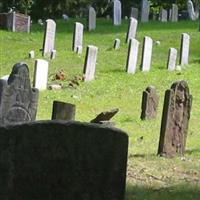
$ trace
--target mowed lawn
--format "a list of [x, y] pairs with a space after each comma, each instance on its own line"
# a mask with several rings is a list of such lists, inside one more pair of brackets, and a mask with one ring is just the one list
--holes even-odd
[[[128, 26], [128, 21], [123, 21], [122, 26], [112, 26], [111, 20], [101, 19], [97, 19], [97, 30], [89, 32], [85, 30], [84, 35], [84, 46], [82, 55], [78, 55], [71, 51], [72, 47], [73, 27], [75, 20], [71, 18], [69, 21], [57, 20], [56, 42], [55, 47], [57, 51], [57, 55], [55, 60], [49, 60], [49, 75], [48, 84], [53, 83], [62, 83], [63, 89], [59, 91], [55, 91], [49, 90], [40, 92], [37, 116], [37, 120], [51, 119], [52, 107], [53, 101], [57, 100], [76, 104], [76, 120], [88, 122], [102, 111], [114, 108], [119, 108], [119, 112], [113, 119], [117, 127], [127, 132], [129, 136], [129, 148], [127, 178], [127, 185], [126, 200], [140, 199], [142, 200], [167, 199], [189, 199], [194, 200], [200, 198], [200, 125], [199, 121], [200, 115], [200, 32], [198, 32], [198, 22], [192, 22], [188, 21], [175, 23], [168, 23], [152, 22], [139, 24], [136, 38], [140, 41], [140, 47], [137, 72], [133, 75], [127, 74], [125, 71], [128, 47], [125, 43], [126, 33]], [[186, 80], [189, 86], [190, 92], [193, 96], [193, 103], [187, 141], [186, 153], [183, 157], [179, 157], [171, 159], [162, 158], [157, 156], [157, 152], [165, 90], [169, 89], [172, 83], [177, 80]], [[28, 58], [28, 52], [35, 49], [36, 59], [42, 58], [40, 49], [42, 48], [43, 34], [44, 27], [33, 23], [31, 34], [21, 33], [13, 33], [0, 30], [0, 77], [10, 73], [13, 65], [18, 62], [23, 61], [29, 65], [31, 81], [33, 79], [34, 64], [35, 60]], [[190, 64], [181, 71], [168, 72], [166, 68], [167, 63], [168, 51], [171, 46], [180, 50], [181, 33], [187, 33], [191, 36], [190, 59]], [[95, 80], [87, 83], [80, 82], [80, 85], [75, 88], [68, 87], [70, 80], [77, 75], [82, 75], [86, 49], [87, 45], [96, 45], [99, 49], [96, 68]], [[155, 120], [145, 121], [140, 121], [142, 92], [148, 85], [155, 85], [160, 98], [157, 118]], [[148, 73], [144, 73], [139, 70], [141, 59], [141, 53], [144, 36], [151, 36], [154, 42], [151, 71]], [[65, 81], [56, 81], [54, 77], [57, 71], [62, 69], [65, 74]], [[121, 46], [119, 50], [113, 50], [113, 45], [116, 38], [121, 39]], [[82, 22], [86, 26], [86, 20], [78, 19], [76, 21]], [[160, 45], [156, 45], [156, 41], [160, 41]]]

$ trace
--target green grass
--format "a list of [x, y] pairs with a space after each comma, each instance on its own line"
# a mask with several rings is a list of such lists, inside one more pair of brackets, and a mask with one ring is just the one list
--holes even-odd
[[[123, 21], [123, 25], [118, 27], [113, 27], [110, 20], [99, 19], [97, 22], [97, 30], [90, 32], [84, 31], [84, 47], [82, 55], [77, 55], [71, 51], [73, 26], [74, 20], [66, 21], [57, 21], [56, 45], [57, 55], [56, 60], [49, 60], [49, 83], [53, 83], [53, 76], [60, 69], [64, 69], [66, 80], [61, 82], [64, 86], [64, 89], [60, 91], [44, 91], [40, 92], [38, 112], [37, 119], [51, 119], [52, 106], [53, 100], [58, 100], [75, 104], [77, 105], [76, 120], [81, 121], [89, 121], [102, 111], [113, 108], [119, 108], [120, 111], [113, 119], [117, 127], [126, 131], [129, 135], [129, 151], [127, 177], [127, 185], [126, 200], [142, 199], [184, 199], [199, 199], [200, 193], [200, 123], [199, 123], [200, 111], [200, 32], [197, 31], [198, 27], [198, 23], [188, 21], [176, 23], [164, 23], [154, 22], [139, 24], [137, 38], [140, 42], [140, 51], [137, 74], [131, 75], [125, 74], [125, 67], [128, 47], [124, 42], [128, 25], [128, 21]], [[193, 104], [187, 141], [187, 150], [184, 158], [179, 157], [172, 159], [161, 158], [156, 156], [160, 131], [160, 127], [164, 96], [165, 90], [169, 88], [174, 81], [183, 79], [186, 80], [190, 88], [190, 92], [193, 96]], [[19, 33], [13, 33], [0, 30], [0, 43], [1, 47], [0, 58], [0, 75], [2, 76], [10, 73], [13, 65], [17, 62], [24, 61], [29, 65], [31, 77], [33, 78], [34, 60], [28, 59], [28, 52], [33, 49], [36, 53], [36, 58], [42, 58], [39, 49], [42, 49], [43, 31], [43, 27], [33, 24], [31, 34]], [[190, 64], [182, 72], [168, 72], [166, 68], [168, 49], [171, 47], [180, 48], [180, 39], [183, 32], [189, 33], [191, 37]], [[81, 83], [77, 89], [71, 89], [67, 87], [70, 80], [76, 75], [82, 74], [87, 44], [93, 44], [99, 48], [95, 80], [87, 83]], [[142, 91], [149, 85], [156, 86], [160, 99], [157, 119], [148, 121], [140, 121]], [[139, 71], [139, 66], [141, 59], [141, 50], [143, 38], [146, 35], [152, 37], [154, 41], [160, 40], [161, 46], [154, 45], [153, 50], [152, 67], [150, 73], [143, 73]], [[121, 48], [116, 51], [112, 49], [115, 38], [121, 39]], [[139, 139], [142, 135], [144, 139], [141, 142]], [[85, 20], [77, 20], [85, 23]]]

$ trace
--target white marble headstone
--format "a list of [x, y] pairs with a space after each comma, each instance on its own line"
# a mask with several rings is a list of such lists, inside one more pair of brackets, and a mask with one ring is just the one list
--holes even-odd
[[137, 19], [131, 17], [129, 23], [129, 25], [126, 38], [126, 43], [130, 43], [129, 42], [131, 38], [135, 38], [136, 35], [138, 22]]
[[142, 0], [141, 5], [141, 22], [148, 22], [149, 20], [150, 5], [150, 2], [147, 0]]
[[189, 57], [190, 43], [190, 36], [186, 33], [182, 33], [181, 39], [181, 43], [180, 56], [180, 65], [188, 65], [189, 61]]
[[87, 24], [88, 27], [89, 32], [91, 30], [95, 30], [96, 28], [96, 12], [94, 8], [90, 6], [88, 10], [88, 17], [87, 21], [88, 25]]
[[114, 0], [113, 3], [113, 25], [121, 25], [122, 12], [121, 9], [121, 2], [118, 0]]
[[170, 48], [169, 51], [168, 60], [167, 67], [169, 71], [174, 71], [176, 68], [177, 52], [178, 51], [174, 48]]

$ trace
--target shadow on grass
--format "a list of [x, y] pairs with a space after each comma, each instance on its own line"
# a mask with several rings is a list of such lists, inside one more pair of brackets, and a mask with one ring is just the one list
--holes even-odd
[[125, 200], [199, 200], [200, 198], [200, 185], [179, 185], [171, 187], [159, 188], [157, 189], [150, 186], [151, 187], [139, 186], [135, 186], [128, 184], [127, 187], [126, 192], [126, 196]]

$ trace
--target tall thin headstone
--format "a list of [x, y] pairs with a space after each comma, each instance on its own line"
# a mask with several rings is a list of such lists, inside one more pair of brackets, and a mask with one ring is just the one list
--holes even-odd
[[82, 51], [83, 41], [83, 32], [84, 28], [83, 24], [82, 24], [78, 22], [77, 21], [74, 25], [73, 41], [72, 50], [75, 52], [79, 53], [80, 47], [81, 49]]
[[138, 19], [139, 13], [138, 8], [132, 7], [131, 6], [130, 17], [137, 19]]
[[159, 146], [158, 150], [158, 154], [164, 156], [169, 157], [173, 157], [177, 155], [177, 154], [182, 155], [184, 154], [185, 150], [186, 141], [190, 116], [190, 114], [192, 103], [192, 97], [189, 93], [189, 88], [186, 82], [184, 81], [178, 81], [174, 83], [173, 83], [170, 89], [166, 91], [165, 95], [163, 111], [161, 127], [160, 134]]
[[97, 29], [96, 28], [96, 12], [94, 8], [90, 6], [88, 9], [87, 27], [89, 31]]
[[176, 67], [177, 54], [177, 50], [175, 48], [171, 48], [170, 47], [168, 56], [167, 69], [170, 71], [174, 71]]
[[180, 59], [179, 64], [182, 65], [188, 65], [189, 61], [189, 57], [190, 43], [190, 36], [186, 33], [182, 33], [181, 38], [181, 42], [180, 55]]
[[52, 19], [48, 19], [47, 21], [46, 19], [46, 24], [44, 36], [43, 47], [43, 56], [50, 56], [52, 51], [52, 50], [56, 49], [54, 48], [55, 38], [56, 28], [56, 24]]
[[172, 4], [171, 17], [171, 21], [173, 22], [177, 22], [178, 20], [178, 6], [176, 4]]
[[126, 72], [128, 73], [132, 73], [134, 74], [136, 70], [136, 68], [138, 57], [139, 42], [136, 39], [132, 38], [131, 38], [129, 42], [129, 47], [127, 59], [126, 68]]
[[118, 0], [114, 0], [113, 3], [113, 25], [121, 25], [121, 19], [122, 15], [121, 6], [121, 2]]
[[150, 1], [146, 0], [142, 0], [141, 3], [141, 22], [148, 22], [149, 20], [150, 5]]
[[38, 101], [38, 97], [39, 93], [37, 89], [33, 88], [31, 88], [29, 75], [29, 71], [28, 66], [24, 63], [18, 63], [13, 66], [13, 67], [12, 71], [7, 81], [3, 80], [0, 80], [0, 126], [3, 125], [16, 124], [18, 123], [34, 121], [36, 117]]
[[151, 66], [152, 52], [153, 45], [153, 41], [150, 37], [146, 36], [145, 35], [143, 42], [142, 58], [141, 69], [143, 71], [150, 71]]
[[161, 8], [160, 11], [159, 16], [159, 20], [162, 22], [167, 22], [168, 18], [168, 13], [166, 9]]
[[138, 21], [134, 18], [131, 17], [129, 23], [129, 25], [126, 38], [126, 43], [130, 43], [129, 42], [131, 38], [135, 38], [137, 30]]
[[97, 58], [98, 48], [92, 45], [88, 45], [87, 48], [86, 56], [85, 61], [83, 73], [84, 75], [84, 81], [90, 81], [94, 79], [95, 72], [96, 68], [96, 62]]
[[187, 3], [187, 7], [189, 18], [192, 20], [197, 20], [199, 16], [199, 13], [197, 12], [195, 12], [194, 6], [192, 1], [190, 0], [188, 0]]

